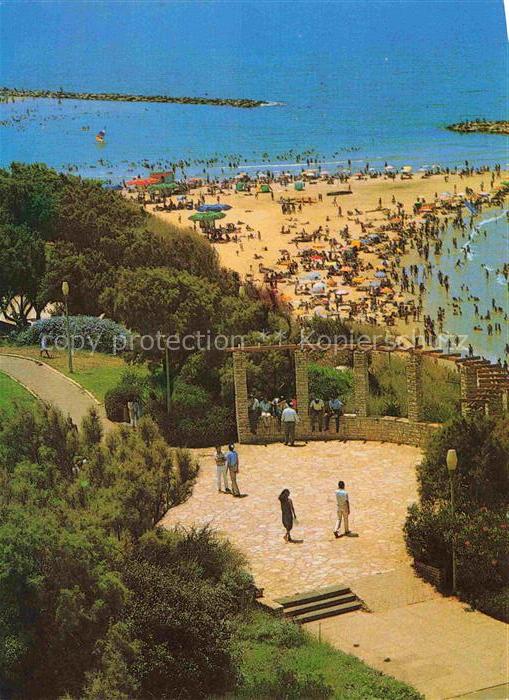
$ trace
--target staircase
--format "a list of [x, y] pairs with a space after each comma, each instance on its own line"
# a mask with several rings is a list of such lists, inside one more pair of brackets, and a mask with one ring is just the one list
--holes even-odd
[[362, 607], [362, 602], [347, 586], [335, 585], [296, 595], [277, 599], [276, 602], [282, 605], [284, 616], [298, 623], [304, 623], [335, 616], [358, 610]]

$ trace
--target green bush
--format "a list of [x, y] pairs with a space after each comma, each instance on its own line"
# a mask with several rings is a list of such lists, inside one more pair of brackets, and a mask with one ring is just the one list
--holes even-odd
[[[92, 316], [69, 316], [70, 333], [74, 338], [73, 343], [76, 348], [106, 353], [118, 353], [123, 351], [128, 345], [130, 334], [124, 327], [109, 319]], [[64, 316], [52, 316], [52, 317], [35, 321], [26, 329], [17, 335], [16, 342], [20, 345], [39, 345], [42, 334], [48, 336], [49, 344], [56, 343], [60, 347], [66, 347], [67, 341], [66, 321]]]
[[144, 371], [137, 370], [134, 366], [123, 371], [119, 384], [106, 392], [105, 397], [105, 409], [108, 419], [115, 422], [123, 422], [128, 420], [127, 407], [127, 402], [136, 400], [142, 404], [146, 402], [146, 395], [148, 387], [148, 380]]
[[159, 424], [167, 440], [174, 445], [189, 447], [205, 447], [220, 444], [224, 445], [236, 439], [236, 425], [233, 407], [226, 407], [215, 403], [211, 395], [202, 387], [185, 383], [179, 377], [175, 383], [169, 415], [159, 403], [152, 406]]
[[509, 623], [509, 586], [506, 586], [497, 592], [488, 592], [476, 598], [472, 602], [473, 605], [482, 612], [504, 622]]
[[416, 560], [441, 569], [448, 569], [451, 562], [451, 533], [453, 529], [453, 521], [450, 508], [446, 506], [436, 509], [428, 505], [422, 506], [414, 504], [409, 508], [404, 528], [405, 541], [410, 555]]
[[353, 384], [353, 373], [349, 370], [338, 370], [332, 367], [314, 363], [308, 364], [309, 389], [309, 394], [310, 398], [314, 396], [321, 398], [326, 401], [337, 396], [345, 403], [351, 393]]
[[[450, 572], [453, 542], [455, 546], [457, 567], [457, 589], [467, 601], [483, 600], [484, 609], [489, 609], [490, 600], [499, 600], [497, 591], [503, 591], [509, 584], [509, 523], [507, 518], [509, 453], [508, 446], [508, 416], [497, 419], [479, 415], [454, 419], [434, 436], [428, 446], [425, 457], [417, 471], [422, 505], [413, 505], [409, 510], [405, 526], [405, 538], [409, 553], [416, 559]], [[458, 467], [454, 476], [455, 514], [453, 518], [450, 505], [450, 485], [446, 465], [447, 449], [456, 449], [458, 456]], [[497, 611], [502, 604], [495, 602]]]
[[503, 440], [503, 434], [509, 434], [509, 417], [497, 419], [478, 414], [467, 417], [457, 417], [434, 435], [429, 445], [424, 459], [417, 470], [420, 495], [423, 501], [432, 503], [439, 499], [448, 499], [450, 486], [446, 463], [447, 449], [456, 449], [458, 457], [458, 467], [455, 477], [458, 505], [467, 510], [480, 506], [497, 507], [507, 503], [509, 498], [509, 451]]

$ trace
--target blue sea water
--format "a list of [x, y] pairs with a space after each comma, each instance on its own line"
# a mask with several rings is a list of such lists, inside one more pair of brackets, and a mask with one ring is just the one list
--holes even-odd
[[[239, 155], [248, 163], [296, 162], [296, 154], [310, 152], [322, 161], [344, 161], [422, 165], [508, 162], [508, 140], [502, 136], [448, 133], [443, 125], [467, 118], [507, 118], [507, 41], [502, 0], [319, 0], [280, 2], [276, 0], [188, 2], [95, 2], [67, 1], [27, 2], [6, 0], [0, 6], [0, 85], [34, 88], [223, 97], [246, 97], [284, 103], [280, 105], [247, 110], [224, 107], [24, 100], [0, 106], [0, 164], [17, 161], [43, 161], [60, 168], [75, 163], [82, 173], [116, 178], [144, 171], [139, 162], [193, 161]], [[95, 133], [104, 127], [107, 133], [105, 146], [95, 143]], [[187, 172], [199, 172], [204, 164], [192, 162]]]

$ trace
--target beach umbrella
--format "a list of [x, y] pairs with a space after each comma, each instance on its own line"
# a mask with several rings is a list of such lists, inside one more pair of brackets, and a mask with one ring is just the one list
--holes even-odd
[[321, 275], [318, 271], [312, 271], [302, 275], [301, 279], [304, 280], [319, 280], [321, 279]]
[[334, 294], [338, 296], [342, 296], [347, 295], [351, 292], [347, 289], [343, 288], [339, 288], [339, 289], [334, 290]]
[[194, 222], [212, 222], [216, 220], [224, 218], [225, 214], [221, 212], [197, 212], [188, 218]]
[[375, 273], [375, 277], [380, 278], [384, 278], [387, 276], [385, 271], [378, 271], [376, 272]]
[[413, 169], [412, 166], [408, 165], [404, 165], [401, 172], [408, 173], [412, 172]]
[[361, 242], [358, 240], [352, 240], [350, 244], [350, 247], [354, 247], [357, 248], [361, 246]]
[[364, 278], [362, 277], [356, 277], [351, 281], [356, 284], [360, 284], [364, 282]]
[[374, 280], [370, 282], [370, 287], [374, 288], [378, 288], [381, 286], [381, 282], [378, 280]]
[[154, 191], [171, 192], [178, 190], [181, 187], [177, 183], [171, 182], [166, 183], [164, 182], [157, 183], [151, 184], [146, 188], [150, 192]]
[[326, 284], [323, 282], [317, 282], [312, 286], [311, 291], [312, 294], [323, 294], [326, 290]]

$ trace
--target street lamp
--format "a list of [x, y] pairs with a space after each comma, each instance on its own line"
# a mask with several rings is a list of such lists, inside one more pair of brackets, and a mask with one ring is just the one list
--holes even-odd
[[68, 308], [69, 284], [67, 281], [63, 281], [61, 286], [62, 292], [64, 298], [65, 306], [66, 328], [67, 341], [68, 357], [68, 365], [69, 373], [73, 373], [73, 366], [72, 349], [70, 327]]
[[[450, 486], [451, 512], [454, 521], [455, 509], [455, 504], [454, 481], [453, 477], [457, 467], [458, 461], [457, 454], [455, 449], [449, 449], [446, 458], [447, 469], [449, 474]], [[456, 594], [456, 563], [455, 540], [455, 534], [453, 531], [452, 536], [452, 593]]]

